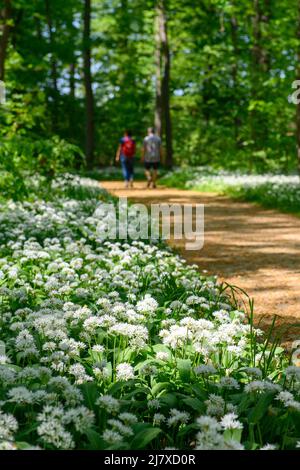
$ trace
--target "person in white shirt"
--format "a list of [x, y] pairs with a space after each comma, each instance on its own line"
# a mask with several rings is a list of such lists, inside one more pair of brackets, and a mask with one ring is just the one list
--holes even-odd
[[156, 183], [159, 164], [162, 156], [162, 147], [161, 138], [155, 134], [153, 127], [148, 128], [148, 134], [144, 140], [142, 154], [142, 160], [144, 163], [145, 169], [145, 173], [147, 180], [147, 188], [151, 187], [156, 188]]

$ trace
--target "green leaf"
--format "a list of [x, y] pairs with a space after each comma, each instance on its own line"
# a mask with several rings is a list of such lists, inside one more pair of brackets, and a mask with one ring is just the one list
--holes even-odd
[[137, 371], [139, 370], [144, 366], [148, 364], [154, 364], [155, 361], [154, 361], [152, 357], [151, 359], [147, 359], [138, 363], [135, 367], [134, 370]]
[[235, 441], [239, 442], [241, 441], [242, 431], [241, 429], [236, 429], [230, 430], [232, 429], [228, 429], [224, 431], [224, 438], [225, 440], [229, 440], [233, 439]]
[[249, 414], [249, 422], [256, 424], [261, 420], [263, 416], [267, 413], [269, 405], [270, 405], [274, 398], [274, 392], [270, 392], [272, 393], [267, 393], [262, 395], [259, 399], [257, 404], [254, 407]]
[[171, 352], [169, 348], [166, 346], [162, 344], [156, 344], [154, 345], [153, 346], [153, 351], [156, 352], [165, 352], [169, 354], [171, 357]]
[[131, 449], [145, 449], [148, 444], [154, 439], [162, 432], [160, 428], [149, 428], [141, 431], [137, 434], [136, 434], [131, 443]]
[[95, 431], [91, 429], [87, 429], [85, 432], [89, 442], [89, 445], [86, 447], [90, 450], [102, 450], [106, 448], [107, 447], [104, 441], [100, 435], [100, 434]]
[[134, 378], [133, 380], [114, 382], [108, 390], [109, 394], [114, 396], [114, 395], [125, 387], [128, 388], [133, 386], [135, 382]]
[[159, 394], [159, 392], [167, 390], [169, 388], [170, 384], [169, 382], [159, 382], [161, 383], [156, 383], [152, 388], [151, 393], [152, 391], [153, 396], [155, 396]]
[[79, 386], [83, 394], [85, 401], [85, 402], [88, 407], [88, 408], [93, 409], [95, 408], [95, 403], [98, 397], [99, 397], [99, 394], [96, 383], [85, 383]]
[[178, 402], [177, 396], [174, 394], [169, 393], [160, 397], [160, 399], [161, 403], [166, 405], [170, 408], [176, 407], [176, 406]]
[[22, 450], [31, 450], [35, 447], [33, 445], [27, 442], [20, 441], [15, 443], [17, 448], [17, 449]]
[[199, 384], [195, 384], [190, 387], [190, 388], [194, 394], [202, 400], [204, 400], [203, 401], [207, 399], [207, 394], [203, 388]]
[[188, 359], [180, 359], [177, 361], [177, 365], [180, 377], [183, 382], [190, 382], [191, 366], [191, 361]]
[[184, 399], [181, 401], [194, 410], [200, 413], [201, 412], [205, 412], [205, 407], [204, 403], [199, 400], [199, 399], [191, 397], [189, 397]]

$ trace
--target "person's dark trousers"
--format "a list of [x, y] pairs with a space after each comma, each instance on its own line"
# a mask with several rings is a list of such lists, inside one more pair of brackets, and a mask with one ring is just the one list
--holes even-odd
[[133, 180], [134, 172], [134, 165], [133, 158], [130, 158], [123, 155], [121, 155], [120, 159], [122, 167], [122, 170], [125, 181], [127, 181], [128, 182]]

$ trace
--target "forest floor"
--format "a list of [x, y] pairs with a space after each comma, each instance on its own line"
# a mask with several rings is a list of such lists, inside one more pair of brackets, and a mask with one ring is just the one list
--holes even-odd
[[[279, 316], [277, 326], [289, 326], [300, 322], [300, 219], [291, 215], [283, 214], [276, 211], [263, 209], [256, 205], [237, 201], [217, 194], [160, 187], [156, 189], [146, 189], [146, 182], [136, 182], [134, 189], [126, 190], [122, 181], [104, 181], [100, 185], [117, 197], [127, 197], [131, 201], [147, 204], [160, 203], [205, 204], [205, 246], [199, 251], [190, 251], [185, 249], [185, 240], [170, 240], [170, 244], [191, 264], [197, 264], [201, 270], [210, 275], [217, 275], [220, 280], [239, 287], [248, 293], [249, 297], [254, 299], [254, 305], [256, 320], [264, 328], [270, 325], [275, 314]], [[290, 328], [283, 338], [289, 342], [300, 337], [300, 328]]]

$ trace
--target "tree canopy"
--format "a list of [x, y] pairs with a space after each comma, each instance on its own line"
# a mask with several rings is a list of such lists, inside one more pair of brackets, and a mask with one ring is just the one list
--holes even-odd
[[243, 167], [251, 170], [280, 169], [290, 170], [296, 167], [297, 157], [296, 146], [300, 139], [300, 120], [296, 118], [296, 106], [287, 99], [293, 93], [292, 84], [299, 74], [299, 1], [293, 0], [165, 0], [35, 0], [1, 0], [0, 63], [0, 79], [5, 81], [8, 102], [0, 108], [1, 142], [14, 142], [14, 148], [57, 138], [77, 146], [85, 153], [89, 166], [112, 163], [119, 136], [125, 128], [131, 128], [139, 142], [149, 125], [158, 124], [157, 113], [161, 116], [161, 129], [167, 149], [167, 163], [213, 164], [231, 167]]

